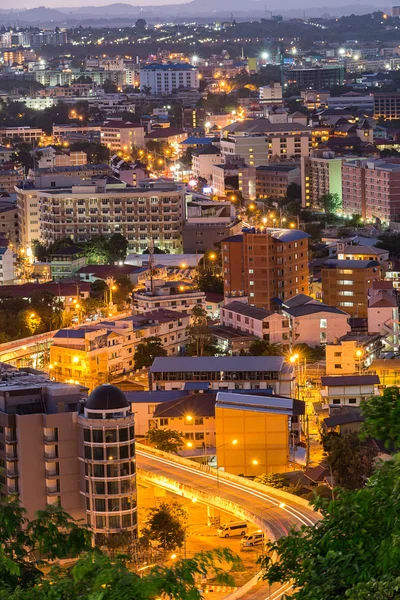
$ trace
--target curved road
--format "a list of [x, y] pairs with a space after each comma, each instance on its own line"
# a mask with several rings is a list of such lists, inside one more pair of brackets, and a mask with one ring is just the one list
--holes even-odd
[[[260, 492], [240, 483], [224, 480], [223, 476], [219, 477], [219, 488], [216, 475], [210, 472], [202, 471], [176, 462], [163, 456], [162, 457], [140, 449], [136, 450], [138, 467], [173, 480], [196, 489], [216, 495], [240, 505], [256, 515], [265, 522], [266, 528], [270, 530], [271, 534], [276, 538], [286, 535], [293, 526], [310, 525], [316, 524], [320, 516], [310, 509], [286, 500], [283, 504], [281, 499], [268, 493]], [[273, 586], [269, 591], [269, 586], [265, 582], [242, 597], [254, 600], [279, 600], [283, 594], [288, 592], [291, 586]]]

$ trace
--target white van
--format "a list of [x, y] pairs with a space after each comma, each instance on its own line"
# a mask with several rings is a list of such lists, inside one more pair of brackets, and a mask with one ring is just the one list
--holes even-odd
[[259, 545], [263, 545], [265, 537], [264, 532], [260, 531], [256, 532], [248, 535], [245, 535], [240, 541], [240, 545], [246, 547]]
[[220, 526], [218, 530], [218, 536], [222, 538], [227, 538], [235, 536], [244, 536], [247, 532], [247, 526], [246, 522], [231, 522]]

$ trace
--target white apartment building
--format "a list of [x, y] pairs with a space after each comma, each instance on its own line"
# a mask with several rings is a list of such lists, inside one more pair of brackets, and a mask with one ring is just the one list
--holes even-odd
[[259, 97], [261, 104], [281, 104], [283, 100], [282, 95], [282, 87], [280, 83], [276, 82], [271, 82], [270, 85], [262, 86], [259, 89]]
[[194, 177], [197, 178], [201, 177], [207, 180], [208, 182], [212, 180], [213, 166], [222, 162], [221, 150], [212, 144], [209, 144], [202, 148], [192, 152], [192, 172]]
[[285, 316], [279, 313], [260, 308], [238, 301], [233, 301], [220, 308], [220, 317], [221, 325], [232, 328], [267, 341], [271, 344], [279, 344], [288, 351], [290, 345], [290, 332], [289, 319]]
[[0, 285], [9, 285], [14, 283], [15, 275], [15, 257], [14, 253], [12, 249], [8, 247], [0, 247]]
[[300, 123], [272, 123], [267, 119], [251, 119], [240, 122], [236, 122], [224, 128], [221, 133], [221, 153], [225, 156], [237, 156], [242, 158], [247, 165], [256, 167], [267, 164], [271, 159], [288, 160], [299, 159], [303, 156], [309, 156], [311, 148], [311, 130]]
[[150, 88], [152, 95], [164, 94], [168, 94], [180, 88], [186, 88], [199, 89], [199, 69], [186, 63], [178, 64], [164, 64], [154, 63], [143, 66], [140, 70], [140, 88]]
[[134, 293], [134, 298], [133, 302], [135, 312], [139, 313], [160, 309], [176, 310], [186, 315], [190, 315], [194, 307], [197, 305], [205, 306], [206, 298], [205, 293], [195, 289], [190, 285], [177, 281], [166, 281], [159, 279], [153, 279], [152, 281], [148, 280], [145, 282], [145, 286]]
[[97, 235], [109, 235], [120, 232], [128, 241], [130, 252], [142, 253], [149, 245], [152, 239], [154, 245], [173, 254], [182, 252], [182, 234], [185, 205], [185, 188], [179, 184], [164, 182], [151, 182], [145, 187], [132, 187], [118, 180], [110, 184], [105, 178], [94, 181], [60, 188], [28, 189], [16, 188], [21, 238], [24, 247], [29, 247], [33, 239], [39, 239], [46, 244], [58, 239], [69, 237], [77, 243], [87, 240]]
[[381, 333], [384, 346], [384, 350], [397, 352], [399, 348], [399, 311], [397, 303], [397, 299], [394, 290], [369, 290], [368, 307], [368, 333]]
[[110, 150], [115, 151], [130, 152], [136, 148], [141, 148], [145, 146], [145, 131], [143, 126], [139, 123], [133, 123], [115, 119], [111, 120], [105, 121], [101, 127], [101, 143], [107, 146]]

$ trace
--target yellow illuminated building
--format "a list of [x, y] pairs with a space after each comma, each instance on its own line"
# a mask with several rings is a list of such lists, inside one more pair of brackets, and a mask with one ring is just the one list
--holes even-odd
[[282, 472], [293, 469], [289, 465], [289, 449], [290, 431], [298, 430], [298, 423], [300, 414], [304, 414], [304, 403], [293, 399], [268, 396], [249, 395], [220, 392], [217, 397], [216, 408], [216, 414], [217, 464], [218, 468], [237, 475], [252, 476]]

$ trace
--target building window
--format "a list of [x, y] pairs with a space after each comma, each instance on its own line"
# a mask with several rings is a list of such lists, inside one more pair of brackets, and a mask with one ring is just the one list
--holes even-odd
[[168, 418], [160, 418], [160, 426], [168, 426], [169, 421]]
[[337, 369], [342, 369], [342, 365], [340, 364], [334, 364], [334, 368]]
[[321, 318], [320, 321], [320, 328], [327, 328], [327, 319]]

